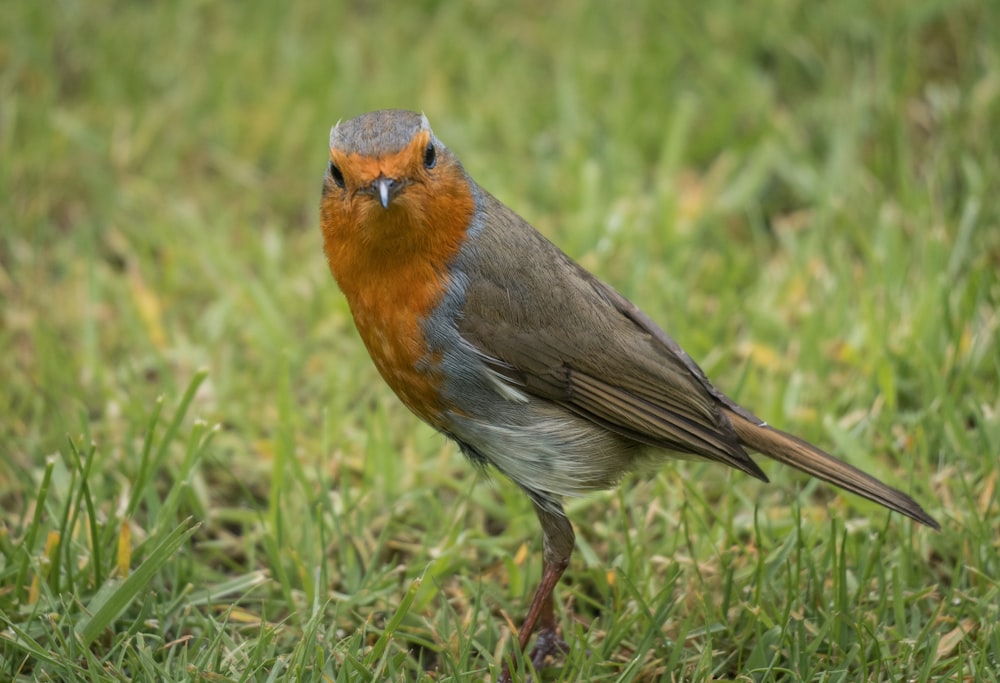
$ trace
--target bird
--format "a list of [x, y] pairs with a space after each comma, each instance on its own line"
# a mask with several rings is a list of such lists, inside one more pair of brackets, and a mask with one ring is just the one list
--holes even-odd
[[[678, 455], [720, 462], [765, 482], [769, 479], [747, 452], [756, 451], [938, 530], [940, 525], [909, 496], [795, 436], [771, 426], [718, 390], [688, 354], [640, 308], [589, 272], [469, 176], [458, 157], [435, 136], [425, 114], [399, 109], [385, 109], [362, 114], [332, 126], [320, 205], [323, 248], [331, 272], [349, 306], [357, 331], [380, 375], [410, 411], [453, 441], [474, 466], [496, 470], [516, 484], [529, 498], [542, 530], [542, 575], [517, 636], [522, 653], [537, 630], [535, 645], [527, 655], [537, 671], [564, 647], [554, 613], [554, 589], [569, 563], [575, 542], [574, 529], [564, 510], [563, 499], [613, 487], [637, 467]], [[505, 663], [498, 681], [510, 681], [510, 667]]]

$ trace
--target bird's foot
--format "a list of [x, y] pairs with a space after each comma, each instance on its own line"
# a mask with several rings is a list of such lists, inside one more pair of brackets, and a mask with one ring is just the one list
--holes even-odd
[[569, 647], [554, 628], [542, 628], [537, 635], [536, 642], [529, 655], [535, 670], [538, 671], [542, 669], [546, 660], [549, 656], [569, 652]]
[[[569, 652], [569, 646], [559, 635], [555, 629], [542, 629], [538, 632], [535, 644], [528, 655], [536, 672], [541, 670], [545, 665], [545, 660], [549, 657], [561, 653]], [[511, 683], [512, 678], [509, 667], [506, 663], [496, 683]], [[530, 683], [530, 677], [525, 680]]]

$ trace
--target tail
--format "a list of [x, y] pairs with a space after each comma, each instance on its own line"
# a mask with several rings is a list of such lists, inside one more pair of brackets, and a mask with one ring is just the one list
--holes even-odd
[[910, 497], [852, 466], [837, 459], [816, 447], [792, 435], [765, 425], [759, 425], [740, 414], [726, 409], [726, 414], [742, 443], [747, 447], [816, 477], [898, 512], [934, 529], [940, 530], [939, 524]]

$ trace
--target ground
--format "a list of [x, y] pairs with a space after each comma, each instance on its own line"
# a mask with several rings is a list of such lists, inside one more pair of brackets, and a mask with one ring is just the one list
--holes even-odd
[[995, 681], [1000, 679], [1000, 397], [1000, 143], [1000, 4], [968, 1], [617, 3], [368, 3], [12, 3], [0, 23], [0, 595], [0, 680], [480, 681], [496, 675], [540, 574], [540, 534], [528, 501], [506, 481], [483, 478], [448, 441], [413, 418], [376, 376], [323, 259], [317, 207], [331, 124], [387, 105], [421, 110], [476, 180], [663, 325], [725, 391], [774, 424], [808, 438], [913, 495], [942, 523], [940, 534], [767, 461], [768, 485], [715, 465], [681, 461], [630, 478], [617, 490], [568, 503], [578, 549], [556, 596], [568, 652], [540, 675], [543, 681]]

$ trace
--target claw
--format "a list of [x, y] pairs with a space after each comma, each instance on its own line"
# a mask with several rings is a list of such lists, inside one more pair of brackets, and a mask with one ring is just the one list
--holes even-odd
[[[561, 653], [565, 655], [569, 650], [569, 646], [560, 636], [555, 629], [543, 628], [538, 631], [535, 645], [527, 656], [536, 672], [543, 669], [547, 658]], [[500, 675], [495, 683], [511, 683], [512, 679], [509, 666], [505, 664]], [[531, 683], [531, 677], [527, 677], [526, 683]]]
[[564, 654], [569, 651], [569, 647], [565, 641], [561, 638], [556, 630], [552, 629], [541, 629], [538, 634], [535, 645], [530, 652], [529, 656], [536, 671], [541, 670], [543, 667], [546, 659], [550, 656], [558, 654]]

